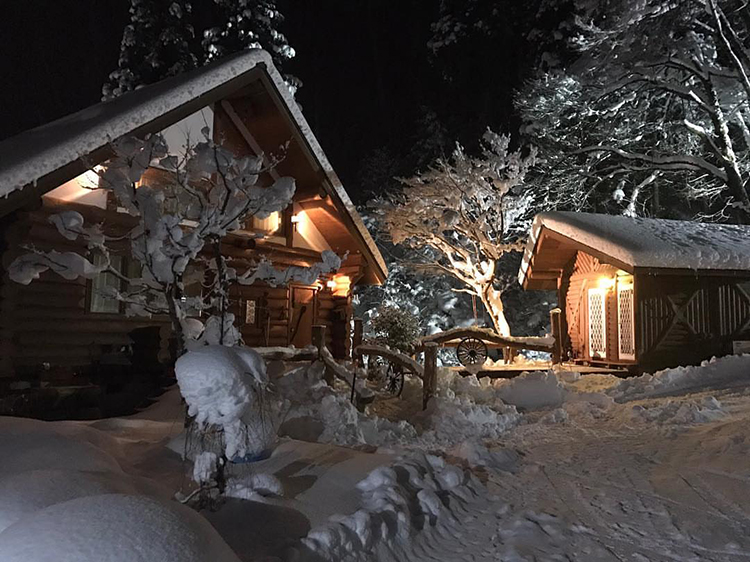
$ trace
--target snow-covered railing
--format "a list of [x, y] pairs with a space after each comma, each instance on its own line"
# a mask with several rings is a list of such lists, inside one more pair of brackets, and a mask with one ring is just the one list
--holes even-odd
[[253, 348], [264, 360], [269, 361], [277, 360], [294, 362], [295, 361], [315, 361], [318, 357], [318, 349], [314, 346], [307, 346], [302, 348], [286, 347], [257, 347]]
[[362, 344], [354, 348], [353, 353], [354, 357], [360, 357], [364, 355], [381, 357], [391, 362], [399, 365], [421, 379], [423, 383], [423, 409], [426, 408], [429, 401], [436, 392], [437, 376], [437, 356], [438, 344], [433, 342], [427, 342], [421, 350], [425, 355], [425, 361], [424, 366], [411, 357], [395, 350], [381, 346], [369, 344]]
[[406, 369], [421, 379], [424, 377], [424, 370], [423, 366], [411, 357], [390, 348], [371, 344], [363, 344], [356, 347], [353, 351], [354, 356], [361, 356], [365, 355], [382, 357], [392, 363], [399, 364]]
[[553, 351], [555, 341], [554, 337], [524, 337], [502, 336], [488, 328], [470, 327], [461, 328], [459, 327], [420, 338], [417, 348], [420, 352], [425, 343], [436, 343], [440, 345], [457, 345], [463, 338], [477, 338], [493, 346], [547, 352]]

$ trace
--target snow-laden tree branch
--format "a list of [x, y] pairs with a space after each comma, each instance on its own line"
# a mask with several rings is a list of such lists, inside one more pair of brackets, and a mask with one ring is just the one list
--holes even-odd
[[[240, 230], [251, 217], [264, 218], [289, 206], [295, 191], [294, 178], [282, 177], [266, 188], [258, 183], [263, 172], [264, 156], [235, 157], [233, 153], [211, 141], [204, 129], [205, 141], [186, 147], [185, 157], [170, 155], [162, 137], [157, 134], [146, 139], [126, 138], [112, 145], [115, 155], [100, 174], [100, 188], [111, 192], [119, 207], [133, 217], [132, 226], [124, 235], [107, 235], [107, 225], [85, 225], [83, 216], [78, 211], [65, 211], [49, 218], [67, 240], [83, 240], [89, 254], [33, 250], [17, 258], [9, 268], [10, 279], [26, 285], [48, 269], [70, 280], [81, 277], [90, 279], [106, 271], [121, 281], [119, 289], [110, 288], [104, 296], [125, 303], [128, 315], [169, 314], [181, 350], [198, 344], [236, 345], [241, 338], [227, 305], [229, 288], [232, 283], [249, 284], [260, 280], [275, 285], [296, 281], [309, 284], [340, 267], [341, 259], [331, 252], [324, 252], [322, 262], [309, 267], [292, 267], [279, 271], [263, 258], [253, 261], [244, 271], [234, 270], [221, 252], [221, 243], [227, 236]], [[112, 266], [113, 256], [127, 254], [138, 263], [139, 274], [133, 275]], [[189, 281], [197, 282], [208, 291], [187, 295], [184, 288]], [[210, 312], [206, 322], [188, 317], [191, 312]], [[159, 173], [153, 176], [145, 175], [150, 167]]]
[[534, 148], [524, 155], [521, 151], [510, 152], [510, 138], [488, 130], [483, 138], [481, 156], [471, 158], [459, 144], [449, 159], [438, 159], [427, 172], [402, 181], [404, 189], [389, 196], [384, 214], [384, 221], [394, 243], [407, 245], [414, 248], [430, 247], [438, 259], [418, 266], [448, 273], [459, 281], [472, 293], [480, 298], [491, 318], [495, 329], [499, 334], [508, 335], [510, 330], [503, 311], [502, 290], [498, 285], [498, 261], [509, 252], [521, 249], [529, 217], [535, 211], [531, 194], [522, 188], [524, 178], [537, 157]]
[[[623, 212], [633, 198], [626, 193], [638, 193], [646, 213], [678, 217], [698, 214], [718, 216], [744, 222], [750, 220], [750, 146], [746, 115], [750, 107], [750, 36], [745, 5], [735, 0], [678, 1], [669, 3], [653, 0], [633, 3], [616, 0], [599, 3], [581, 3], [569, 33], [579, 58], [563, 70], [540, 72], [516, 98], [525, 123], [525, 131], [544, 156], [544, 163], [532, 179], [563, 193], [575, 206], [609, 212]], [[642, 183], [655, 172], [659, 172], [659, 182]]]

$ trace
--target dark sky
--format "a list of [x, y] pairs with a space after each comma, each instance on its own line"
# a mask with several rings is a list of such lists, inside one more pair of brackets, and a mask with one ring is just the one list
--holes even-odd
[[[287, 18], [283, 31], [297, 51], [297, 57], [284, 69], [301, 78], [304, 84], [298, 95], [298, 99], [319, 140], [348, 189], [357, 198], [357, 173], [361, 159], [373, 149], [384, 144], [397, 145], [412, 127], [421, 107], [441, 95], [441, 82], [437, 70], [430, 64], [426, 44], [430, 36], [430, 23], [436, 19], [438, 0], [281, 0], [281, 7]], [[13, 0], [15, 9], [5, 11], [0, 26], [0, 63], [4, 84], [0, 92], [0, 138], [5, 138], [98, 102], [102, 83], [116, 66], [122, 29], [128, 20], [129, 0]], [[193, 0], [194, 5], [211, 0]]]

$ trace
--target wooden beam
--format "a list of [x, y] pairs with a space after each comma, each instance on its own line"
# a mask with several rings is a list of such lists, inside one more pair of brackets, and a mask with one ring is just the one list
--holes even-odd
[[278, 173], [274, 168], [270, 168], [270, 162], [266, 156], [264, 151], [237, 113], [232, 105], [228, 100], [224, 99], [219, 103], [244, 139], [257, 156], [262, 156], [264, 166], [269, 166], [268, 172], [274, 180], [278, 180], [280, 177]]

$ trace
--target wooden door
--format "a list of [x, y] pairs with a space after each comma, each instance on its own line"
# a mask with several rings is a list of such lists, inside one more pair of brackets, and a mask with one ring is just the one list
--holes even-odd
[[588, 291], [588, 345], [590, 358], [606, 358], [607, 340], [606, 305], [606, 290], [599, 288], [591, 288]]
[[289, 342], [296, 347], [301, 348], [312, 344], [312, 328], [315, 316], [316, 298], [316, 289], [307, 287], [296, 287], [292, 286], [290, 292], [290, 307]]

